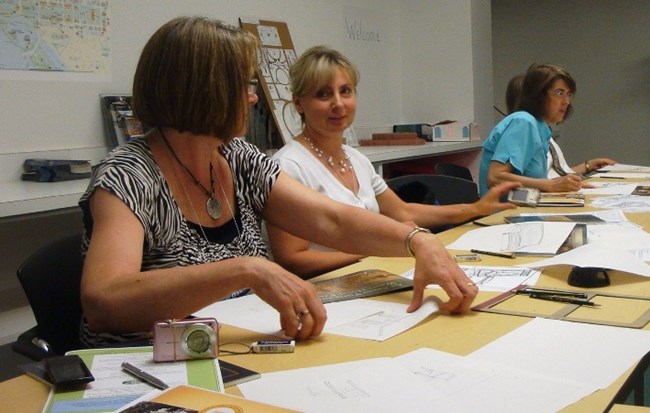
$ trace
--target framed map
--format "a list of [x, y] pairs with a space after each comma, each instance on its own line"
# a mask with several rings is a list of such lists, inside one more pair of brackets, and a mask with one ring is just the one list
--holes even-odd
[[301, 132], [302, 128], [301, 120], [292, 103], [289, 81], [289, 68], [295, 61], [297, 57], [294, 48], [286, 23], [246, 18], [240, 18], [240, 26], [245, 30], [253, 34], [259, 41], [260, 46], [259, 61], [259, 78], [264, 94], [265, 99], [273, 116], [273, 120], [285, 143]]
[[109, 8], [109, 0], [59, 0], [55, 1], [0, 1], [0, 69], [108, 73], [110, 68], [111, 46]]

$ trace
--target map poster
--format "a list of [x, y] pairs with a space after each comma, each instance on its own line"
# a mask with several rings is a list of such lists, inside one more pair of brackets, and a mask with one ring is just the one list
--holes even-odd
[[109, 0], [1, 0], [0, 5], [0, 69], [107, 73], [110, 66], [110, 21], [108, 11]]

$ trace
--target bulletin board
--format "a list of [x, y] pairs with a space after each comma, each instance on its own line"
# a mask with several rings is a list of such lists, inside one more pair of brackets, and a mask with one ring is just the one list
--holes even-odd
[[277, 130], [279, 130], [284, 143], [288, 142], [294, 136], [300, 133], [302, 129], [302, 122], [292, 103], [290, 87], [289, 68], [297, 58], [287, 24], [282, 22], [271, 21], [246, 18], [239, 18], [240, 26], [245, 30], [253, 34], [259, 41], [260, 46], [259, 55], [259, 71], [258, 75], [265, 99], [269, 104]]

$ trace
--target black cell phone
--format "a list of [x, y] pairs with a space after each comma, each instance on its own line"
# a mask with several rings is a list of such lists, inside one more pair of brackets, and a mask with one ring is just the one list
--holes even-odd
[[57, 387], [72, 387], [88, 383], [94, 381], [94, 378], [87, 366], [78, 355], [68, 355], [64, 356], [58, 356], [46, 358], [43, 361], [49, 380]]

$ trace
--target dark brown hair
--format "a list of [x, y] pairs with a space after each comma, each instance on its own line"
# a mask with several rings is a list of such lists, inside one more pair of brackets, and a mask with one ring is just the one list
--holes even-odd
[[[520, 105], [519, 109], [527, 111], [537, 118], [542, 119], [545, 115], [546, 100], [550, 89], [556, 80], [561, 79], [565, 81], [569, 87], [571, 93], [576, 94], [576, 83], [574, 79], [565, 68], [559, 65], [549, 64], [532, 64], [524, 75]], [[567, 108], [563, 121], [566, 120], [573, 113], [573, 106], [571, 102]]]
[[507, 112], [509, 114], [519, 110], [520, 101], [523, 85], [524, 74], [520, 74], [511, 78], [508, 83], [505, 96]]
[[168, 127], [197, 134], [207, 134], [229, 139], [242, 129], [248, 115], [247, 89], [249, 80], [253, 77], [256, 61], [257, 41], [251, 34], [217, 20], [201, 17], [179, 17], [170, 21], [157, 30], [144, 47], [135, 73], [133, 87], [133, 114], [148, 127]]

